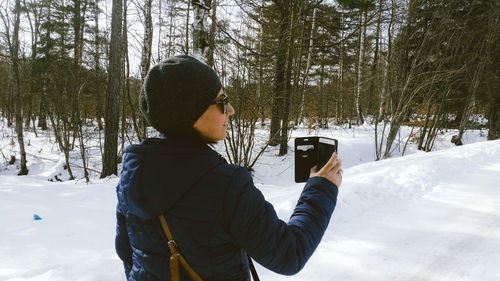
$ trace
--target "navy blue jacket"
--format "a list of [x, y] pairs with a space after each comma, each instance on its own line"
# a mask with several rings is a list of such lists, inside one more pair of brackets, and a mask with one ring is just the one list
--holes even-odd
[[[338, 190], [334, 184], [322, 177], [313, 177], [308, 180], [288, 224], [279, 219], [272, 205], [265, 200], [262, 194], [255, 186], [249, 173], [242, 167], [229, 164], [216, 152], [208, 146], [191, 141], [156, 139], [146, 139], [141, 144], [129, 146], [123, 154], [123, 168], [117, 190], [118, 196], [116, 250], [124, 264], [127, 280], [170, 280], [169, 258], [170, 252], [158, 216], [164, 213], [173, 236], [183, 255], [196, 272], [205, 280], [250, 280], [249, 268], [246, 253], [263, 266], [277, 273], [292, 275], [301, 270], [318, 245], [326, 229], [335, 206]], [[191, 280], [181, 267], [181, 280]]]

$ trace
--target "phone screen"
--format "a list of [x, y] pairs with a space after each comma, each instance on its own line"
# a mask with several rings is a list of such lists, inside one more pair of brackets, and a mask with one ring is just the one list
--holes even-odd
[[333, 153], [337, 151], [337, 145], [335, 141], [327, 139], [320, 139], [318, 145], [318, 170], [322, 168], [328, 161]]

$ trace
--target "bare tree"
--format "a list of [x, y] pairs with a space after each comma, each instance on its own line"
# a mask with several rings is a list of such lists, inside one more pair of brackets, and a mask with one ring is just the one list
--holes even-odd
[[358, 60], [356, 68], [356, 91], [355, 95], [356, 109], [358, 120], [362, 125], [364, 121], [363, 113], [361, 105], [361, 94], [363, 78], [363, 73], [362, 75], [363, 70], [365, 51], [365, 43], [367, 23], [367, 9], [368, 8], [364, 7], [360, 8], [360, 12], [359, 35], [359, 41]]
[[145, 0], [144, 7], [137, 7], [142, 10], [143, 15], [144, 19], [144, 35], [142, 48], [141, 63], [141, 79], [144, 79], [149, 69], [151, 61], [152, 46], [153, 36], [153, 27], [151, 10], [152, 6], [152, 0]]
[[191, 0], [192, 4], [194, 13], [194, 20], [192, 24], [193, 29], [192, 33], [193, 47], [193, 56], [203, 61], [205, 61], [208, 56], [209, 47], [210, 47], [208, 36], [208, 34], [205, 29], [206, 29], [206, 21], [211, 5], [211, 0]]
[[101, 175], [101, 179], [112, 174], [117, 175], [117, 169], [118, 159], [117, 155], [118, 141], [119, 111], [121, 84], [122, 56], [122, 33], [123, 5], [122, 0], [113, 0], [113, 6], [111, 26], [111, 38], [109, 56], [108, 82], [106, 99], [105, 122], [105, 139], [103, 163]]
[[299, 118], [302, 118], [304, 115], [305, 95], [306, 93], [306, 84], [308, 81], [309, 73], [311, 68], [312, 58], [312, 51], [314, 40], [314, 35], [316, 27], [316, 22], [317, 8], [314, 8], [313, 10], [311, 31], [309, 38], [309, 43], [307, 49], [307, 57], [306, 64], [305, 73], [303, 77], [301, 85], [302, 85], [301, 98], [299, 108]]
[[73, 118], [74, 134], [78, 137], [80, 149], [80, 155], [82, 158], [82, 165], [84, 172], [84, 177], [88, 183], [89, 181], [89, 177], [86, 152], [86, 147], [84, 121], [86, 117], [84, 113], [83, 117], [80, 112], [81, 104], [84, 104], [82, 97], [82, 92], [85, 86], [86, 82], [82, 74], [82, 61], [84, 45], [85, 20], [88, 2], [87, 0], [73, 0], [73, 19], [72, 21], [74, 33], [74, 39], [73, 72], [73, 97], [74, 95]]
[[[96, 0], [94, 8], [94, 20], [95, 24], [94, 29], [94, 64], [95, 74], [98, 82], [102, 81], [101, 80], [101, 75], [100, 58], [101, 60], [100, 51], [101, 41], [99, 29], [99, 17], [100, 13], [98, 4], [100, 0]], [[101, 86], [97, 86], [95, 91], [96, 99], [95, 107], [96, 113], [96, 118], [99, 130], [103, 130], [102, 115], [103, 117]]]
[[26, 153], [24, 145], [23, 128], [22, 104], [21, 93], [21, 85], [19, 69], [19, 33], [21, 9], [20, 0], [16, 0], [14, 10], [14, 18], [12, 38], [10, 40], [10, 19], [8, 18], [8, 14], [4, 15], [3, 11], [0, 11], [0, 15], [4, 24], [6, 30], [7, 40], [11, 58], [12, 77], [13, 87], [14, 88], [15, 106], [16, 134], [18, 139], [20, 156], [20, 170], [17, 175], [27, 175], [28, 173], [26, 157]]
[[185, 34], [184, 54], [189, 54], [189, 22], [190, 16], [191, 0], [188, 0], [187, 3], [186, 17], [185, 28]]
[[279, 155], [286, 155], [288, 151], [288, 145], [289, 121], [290, 111], [291, 95], [292, 91], [291, 86], [292, 62], [294, 55], [294, 45], [293, 47], [294, 39], [293, 32], [295, 23], [294, 18], [297, 12], [296, 10], [297, 8], [293, 1], [289, 4], [289, 19], [287, 37], [285, 66], [284, 93], [284, 98], [283, 103], [282, 114], [281, 118], [282, 122]]
[[276, 146], [281, 142], [278, 133], [282, 127], [282, 120], [285, 97], [285, 78], [287, 48], [290, 16], [290, 0], [274, 0], [274, 2], [278, 8], [280, 17], [279, 22], [279, 31], [278, 46], [276, 50], [276, 57], [273, 96], [271, 116], [270, 139], [270, 146]]
[[216, 25], [217, 17], [217, 2], [214, 0], [212, 3], [211, 7], [212, 11], [211, 16], [211, 23], [209, 32], [208, 37], [208, 41], [209, 47], [208, 45], [207, 55], [206, 60], [207, 58], [207, 64], [213, 67], [214, 65], [215, 42]]
[[[38, 44], [40, 32], [40, 23], [41, 5], [40, 5], [34, 1], [27, 3], [26, 0], [23, 0], [23, 3], [30, 28], [31, 36], [31, 55], [29, 61], [29, 70], [31, 78], [36, 76], [34, 64], [37, 57], [38, 52]], [[29, 97], [28, 114], [26, 114], [26, 127], [29, 127], [31, 118], [33, 122], [33, 130], [36, 135], [35, 116], [33, 113], [33, 108], [35, 100], [35, 79], [30, 79], [27, 92], [29, 93]]]
[[[385, 59], [383, 61], [383, 79], [380, 91], [379, 99], [379, 103], [377, 115], [375, 123], [374, 133], [375, 139], [375, 146], [376, 160], [380, 160], [382, 156], [382, 146], [384, 142], [385, 131], [387, 127], [387, 122], [383, 123], [382, 131], [379, 131], [379, 124], [384, 118], [384, 116], [388, 113], [386, 108], [388, 104], [387, 100], [389, 95], [387, 93], [389, 90], [389, 62], [391, 59], [392, 51], [392, 43], [393, 33], [395, 21], [395, 15], [396, 5], [395, 0], [391, 0], [391, 10], [387, 33], [387, 46]], [[381, 13], [382, 7], [382, 2], [379, 2], [379, 13]]]
[[344, 120], [344, 114], [343, 116], [344, 107], [343, 103], [344, 71], [344, 43], [344, 26], [343, 28], [344, 22], [344, 16], [342, 13], [341, 18], [341, 31], [339, 45], [339, 58], [338, 69], [339, 67], [337, 78], [338, 81], [337, 86], [338, 97], [337, 108], [337, 124], [341, 124]]

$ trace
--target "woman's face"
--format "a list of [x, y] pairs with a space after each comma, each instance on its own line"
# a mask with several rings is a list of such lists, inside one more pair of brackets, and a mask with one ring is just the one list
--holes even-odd
[[[207, 109], [194, 124], [193, 127], [199, 132], [208, 140], [213, 142], [217, 142], [226, 138], [228, 122], [230, 116], [234, 115], [235, 111], [233, 107], [228, 102], [226, 115], [223, 111], [222, 105], [216, 104], [210, 105]], [[222, 100], [224, 92], [223, 92], [222, 88], [215, 100], [216, 101]]]

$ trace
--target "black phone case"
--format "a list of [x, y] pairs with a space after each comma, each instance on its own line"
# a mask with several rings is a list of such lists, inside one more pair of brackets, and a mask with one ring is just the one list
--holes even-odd
[[[338, 147], [338, 142], [336, 139], [321, 137], [300, 137], [295, 139], [295, 182], [306, 182], [308, 179], [310, 174], [310, 170], [313, 166], [318, 165], [318, 170], [324, 166], [334, 152], [336, 152]], [[320, 155], [320, 142], [322, 146], [322, 155]]]

